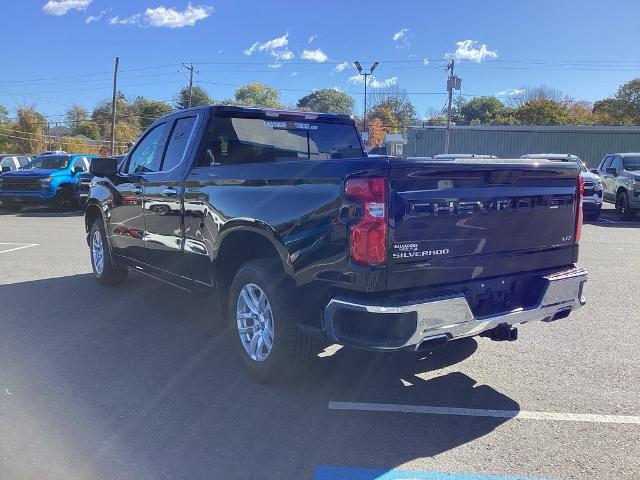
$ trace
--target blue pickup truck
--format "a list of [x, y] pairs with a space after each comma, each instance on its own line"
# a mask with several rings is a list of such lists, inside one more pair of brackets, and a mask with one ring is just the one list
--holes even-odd
[[0, 200], [5, 208], [13, 210], [18, 210], [24, 206], [44, 205], [53, 207], [60, 212], [72, 207], [76, 202], [76, 184], [81, 174], [89, 171], [90, 159], [98, 156], [89, 154], [61, 154], [59, 155], [43, 155], [33, 158], [31, 162], [19, 170], [4, 173], [0, 178]]

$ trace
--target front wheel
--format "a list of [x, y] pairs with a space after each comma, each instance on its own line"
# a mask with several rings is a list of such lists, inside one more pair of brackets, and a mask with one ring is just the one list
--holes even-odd
[[110, 248], [106, 238], [104, 227], [100, 220], [96, 220], [93, 224], [90, 233], [90, 241], [91, 259], [94, 276], [100, 284], [107, 286], [112, 286], [120, 284], [124, 282], [128, 275], [128, 270], [116, 267], [114, 264]]
[[636, 212], [630, 208], [629, 201], [628, 193], [624, 191], [618, 194], [615, 205], [617, 216], [622, 220], [628, 221], [633, 219]]
[[53, 206], [54, 210], [58, 212], [63, 212], [67, 211], [71, 209], [74, 203], [74, 199], [73, 194], [68, 188], [63, 187], [58, 190], [54, 199]]
[[228, 309], [230, 328], [238, 350], [250, 373], [260, 381], [271, 382], [295, 377], [304, 371], [311, 358], [311, 339], [297, 328], [295, 314], [295, 291], [291, 281], [282, 270], [279, 259], [260, 259], [247, 262], [238, 271], [234, 278], [229, 292]]

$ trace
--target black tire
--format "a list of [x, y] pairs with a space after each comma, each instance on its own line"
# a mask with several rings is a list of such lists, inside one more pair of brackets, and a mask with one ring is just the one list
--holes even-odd
[[629, 199], [627, 191], [622, 191], [617, 195], [615, 204], [616, 212], [618, 216], [621, 220], [628, 221], [632, 220], [636, 214], [635, 210], [631, 209], [629, 205]]
[[599, 210], [595, 212], [592, 212], [584, 213], [584, 220], [588, 222], [594, 222], [598, 220], [600, 216], [601, 211]]
[[[250, 261], [241, 266], [234, 278], [229, 291], [227, 312], [231, 334], [242, 359], [251, 375], [261, 382], [273, 382], [295, 378], [304, 371], [310, 362], [312, 341], [309, 336], [300, 331], [296, 325], [295, 290], [292, 280], [284, 273], [278, 259], [265, 258]], [[273, 335], [272, 347], [265, 359], [260, 361], [253, 359], [245, 349], [241, 336], [236, 315], [241, 292], [247, 286], [252, 284], [259, 287], [266, 296], [271, 311]]]
[[60, 187], [57, 191], [56, 195], [54, 199], [53, 207], [55, 211], [59, 212], [63, 212], [68, 211], [72, 208], [75, 202], [74, 196], [72, 192], [69, 188], [65, 187]]
[[[114, 264], [110, 248], [106, 238], [104, 226], [101, 220], [97, 219], [92, 225], [90, 232], [90, 253], [93, 272], [96, 279], [101, 285], [108, 286], [114, 286], [123, 283], [126, 279], [128, 275], [128, 270]], [[96, 266], [96, 262], [94, 254], [94, 241], [98, 234], [102, 243], [103, 261], [101, 270]]]

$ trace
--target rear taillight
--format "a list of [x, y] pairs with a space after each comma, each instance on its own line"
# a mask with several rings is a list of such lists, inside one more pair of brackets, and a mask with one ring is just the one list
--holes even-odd
[[578, 176], [577, 184], [576, 189], [576, 215], [575, 230], [574, 234], [575, 242], [579, 242], [581, 237], [582, 230], [583, 224], [583, 207], [584, 187], [585, 185], [583, 176]]
[[353, 262], [364, 265], [378, 265], [386, 263], [387, 245], [387, 191], [386, 178], [380, 177], [373, 177], [369, 178], [356, 178], [348, 179], [346, 183], [345, 192], [348, 197], [362, 204], [363, 213], [361, 217], [350, 229], [350, 255]]

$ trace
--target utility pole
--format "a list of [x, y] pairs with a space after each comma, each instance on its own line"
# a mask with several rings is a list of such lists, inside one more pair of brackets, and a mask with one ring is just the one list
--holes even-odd
[[447, 124], [445, 138], [445, 143], [444, 154], [449, 153], [452, 106], [452, 98], [453, 90], [461, 90], [461, 79], [454, 74], [455, 59], [451, 59], [451, 60], [447, 66], [446, 71], [450, 71], [450, 74], [447, 79], [448, 102], [447, 113]]
[[[363, 72], [361, 64], [357, 61], [355, 61], [354, 64], [360, 75], [364, 76], [364, 103], [363, 126], [363, 132], [367, 132], [367, 84], [368, 76], [372, 75], [373, 71], [376, 69], [380, 62], [374, 62], [370, 68], [370, 72]], [[369, 141], [367, 138], [367, 144]]]
[[189, 86], [188, 107], [191, 108], [192, 106], [192, 99], [193, 83], [193, 79], [194, 73], [198, 74], [199, 73], [195, 68], [193, 64], [192, 63], [188, 65], [182, 64], [183, 67], [189, 71]]
[[116, 106], [117, 84], [117, 79], [119, 64], [119, 57], [115, 57], [115, 62], [113, 82], [112, 109], [111, 130], [111, 135], [110, 154], [113, 155], [115, 154], [115, 142], [116, 120]]

